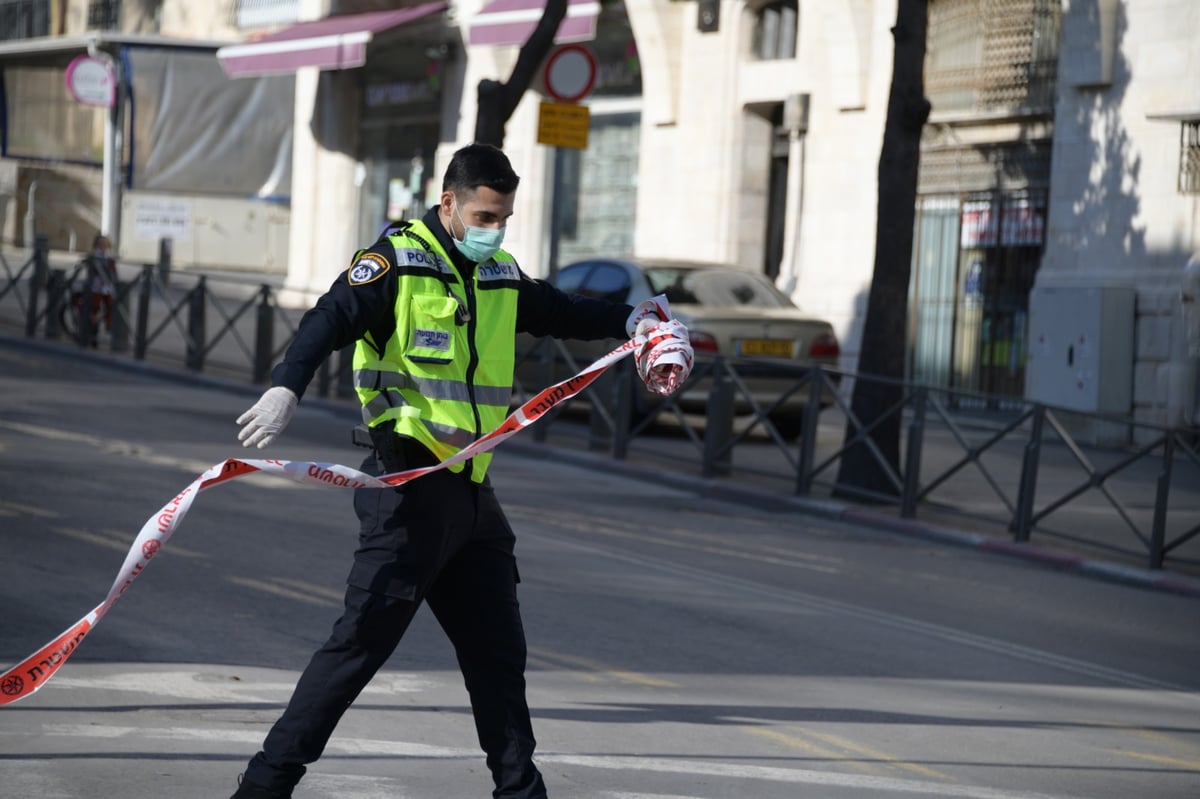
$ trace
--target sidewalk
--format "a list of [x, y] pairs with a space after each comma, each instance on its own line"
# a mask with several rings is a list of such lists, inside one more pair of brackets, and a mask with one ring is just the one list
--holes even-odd
[[[1023, 559], [1051, 568], [1200, 598], [1200, 535], [1186, 542], [1168, 556], [1165, 570], [1146, 569], [1148, 557], [1122, 551], [1143, 547], [1127, 523], [1100, 490], [1090, 488], [1049, 517], [1047, 526], [1067, 537], [1050, 536], [1035, 529], [1030, 543], [1017, 544], [1001, 522], [1009, 511], [1006, 501], [974, 466], [942, 484], [919, 506], [916, 520], [902, 519], [897, 509], [830, 499], [828, 491], [817, 488], [810, 497], [795, 497], [785, 453], [765, 438], [733, 450], [734, 468], [729, 477], [701, 478], [696, 446], [688, 437], [667, 427], [633, 439], [625, 461], [589, 447], [587, 425], [553, 422], [546, 430], [545, 442], [538, 442], [529, 430], [502, 444], [504, 450], [540, 458], [551, 457], [602, 471], [615, 470], [728, 501], [808, 514]], [[57, 352], [108, 360], [116, 367], [151, 373], [170, 379], [198, 382], [255, 397], [261, 389], [245, 377], [215, 369], [201, 375], [185, 368], [181, 359], [171, 366], [169, 356], [142, 363], [127, 355], [82, 349], [68, 343], [23, 337], [24, 316], [11, 292], [0, 299], [0, 347]], [[1139, 527], [1145, 530], [1155, 502], [1155, 479], [1160, 468], [1154, 457], [1129, 467], [1106, 485]], [[1038, 509], [1088, 480], [1064, 446], [1043, 453], [1038, 483]], [[1168, 541], [1200, 527], [1200, 481], [1180, 467], [1172, 481]], [[963, 458], [966, 452], [945, 427], [927, 429], [922, 452], [922, 477], [940, 474]], [[989, 449], [985, 467], [1005, 497], [1015, 497], [1022, 448], [1019, 436]], [[817, 444], [817, 462], [840, 447], [845, 422], [834, 409], [822, 414]], [[352, 400], [321, 399], [311, 390], [304, 403], [324, 405], [355, 423], [359, 412]], [[1123, 451], [1088, 450], [1084, 453], [1099, 469], [1127, 454]], [[971, 447], [991, 434], [985, 422], [969, 431]], [[178, 283], [192, 285], [196, 277], [183, 272]], [[236, 349], [236, 342], [226, 340], [219, 349]], [[0, 273], [0, 291], [5, 288], [8, 278]], [[832, 481], [836, 463], [823, 477]]]

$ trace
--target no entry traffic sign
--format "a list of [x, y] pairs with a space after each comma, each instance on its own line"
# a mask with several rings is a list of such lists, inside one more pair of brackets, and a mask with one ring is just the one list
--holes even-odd
[[546, 92], [552, 98], [563, 103], [575, 103], [586, 97], [594, 87], [597, 71], [597, 63], [590, 49], [581, 44], [567, 44], [559, 47], [548, 56], [544, 74]]

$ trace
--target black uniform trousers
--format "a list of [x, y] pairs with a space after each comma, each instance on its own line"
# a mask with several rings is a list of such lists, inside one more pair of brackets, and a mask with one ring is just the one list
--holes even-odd
[[[454, 647], [470, 699], [478, 737], [495, 784], [494, 798], [541, 799], [547, 795], [543, 780], [532, 761], [535, 744], [525, 693], [526, 646], [516, 593], [518, 578], [513, 551], [515, 538], [489, 483], [475, 484], [467, 476], [443, 470], [426, 475], [398, 489], [357, 489], [353, 503], [361, 523], [360, 542], [348, 582], [344, 611], [326, 642], [314, 655], [301, 676], [287, 707], [244, 772], [244, 779], [287, 795], [320, 755], [344, 712], [394, 651], [422, 601], [426, 601]], [[426, 465], [433, 458], [423, 447], [408, 445], [419, 454], [405, 458], [404, 468]], [[373, 454], [363, 463], [363, 472], [382, 474]]]

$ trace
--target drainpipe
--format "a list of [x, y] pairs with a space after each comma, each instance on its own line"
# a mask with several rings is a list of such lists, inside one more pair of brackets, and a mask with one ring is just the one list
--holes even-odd
[[103, 143], [101, 206], [100, 233], [108, 237], [116, 247], [118, 239], [117, 230], [119, 224], [118, 217], [120, 205], [120, 129], [120, 102], [122, 76], [119, 62], [108, 53], [100, 50], [93, 41], [88, 47], [89, 55], [107, 62], [112, 72], [114, 87], [112, 103], [106, 110]]
[[1180, 295], [1180, 317], [1183, 330], [1182, 347], [1175, 347], [1176, 356], [1171, 364], [1168, 397], [1168, 425], [1174, 427], [1200, 424], [1200, 410], [1197, 406], [1198, 392], [1197, 382], [1200, 377], [1200, 252], [1192, 256], [1184, 268], [1181, 278]]
[[31, 248], [34, 246], [35, 231], [35, 200], [37, 188], [37, 180], [32, 180], [29, 185], [27, 199], [27, 209], [24, 221], [23, 239], [25, 246]]
[[803, 209], [804, 155], [805, 136], [808, 130], [810, 94], [792, 94], [784, 102], [783, 123], [789, 134], [788, 168], [784, 228], [784, 250], [782, 254], [778, 286], [784, 293], [791, 295], [798, 281], [799, 262], [798, 251], [798, 233]]

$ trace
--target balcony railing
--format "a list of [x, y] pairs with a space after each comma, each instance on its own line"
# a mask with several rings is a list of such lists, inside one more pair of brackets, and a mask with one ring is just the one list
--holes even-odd
[[1061, 9], [1056, 0], [936, 0], [930, 4], [928, 48], [925, 74], [926, 90], [935, 114], [974, 114], [990, 116], [1007, 112], [1019, 114], [1049, 114], [1053, 110], [1058, 64], [1058, 45]]

